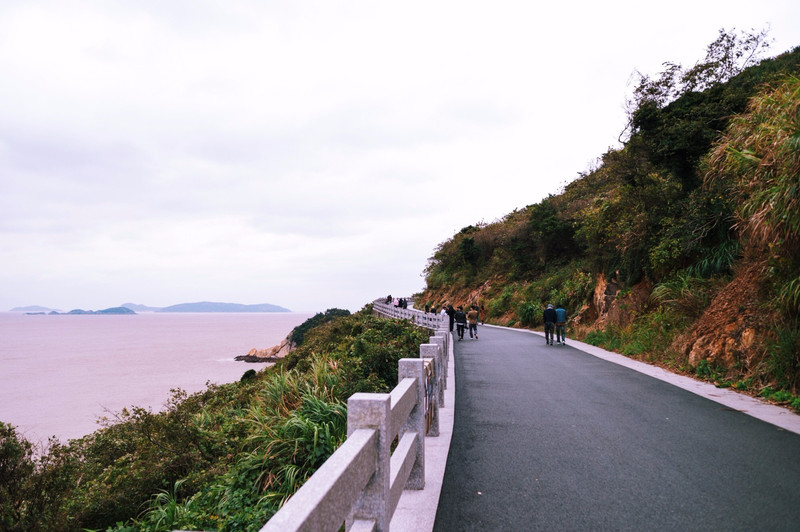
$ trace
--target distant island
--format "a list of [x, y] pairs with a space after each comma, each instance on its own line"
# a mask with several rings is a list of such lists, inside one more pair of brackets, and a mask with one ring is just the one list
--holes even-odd
[[32, 315], [108, 315], [121, 315], [136, 314], [136, 312], [128, 308], [122, 307], [114, 307], [96, 311], [92, 310], [74, 309], [66, 313], [64, 313], [54, 310], [50, 310], [49, 312], [41, 311], [29, 311], [25, 314]]
[[162, 308], [156, 312], [291, 312], [290, 310], [276, 305], [268, 304], [259, 304], [247, 305], [231, 303], [207, 302], [198, 302], [194, 303], [184, 303]]
[[60, 310], [36, 305], [29, 306], [17, 307], [10, 309], [11, 312], [20, 312], [37, 313], [56, 312], [60, 312]]
[[136, 312], [152, 312], [159, 311], [162, 307], [153, 307], [145, 305], [132, 303], [124, 303], [119, 306], [130, 309]]
[[163, 312], [176, 313], [180, 312], [195, 313], [230, 313], [253, 312], [291, 312], [291, 310], [280, 306], [269, 304], [256, 304], [248, 305], [232, 303], [210, 302], [199, 302], [178, 304], [166, 307], [153, 307], [132, 303], [124, 303], [119, 306], [97, 311], [89, 310], [75, 309], [65, 313], [55, 309], [35, 305], [11, 308], [10, 312], [23, 312], [34, 315], [91, 314], [135, 314], [139, 312]]

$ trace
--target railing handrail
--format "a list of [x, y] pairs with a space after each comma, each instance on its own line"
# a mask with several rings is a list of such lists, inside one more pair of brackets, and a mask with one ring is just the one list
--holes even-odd
[[449, 320], [445, 314], [429, 312], [425, 312], [418, 309], [397, 307], [390, 303], [386, 303], [385, 299], [373, 301], [373, 311], [389, 317], [403, 319], [408, 319], [419, 325], [426, 326], [436, 329], [443, 327], [446, 319]]
[[[420, 345], [420, 358], [400, 360], [398, 364], [398, 384], [389, 394], [355, 393], [348, 400], [348, 438], [260, 530], [268, 532], [306, 530], [338, 530], [345, 521], [349, 531], [388, 531], [390, 522], [404, 489], [423, 489], [425, 481], [425, 436], [438, 436], [438, 408], [444, 405], [448, 352], [451, 339], [448, 332], [430, 337], [430, 343]], [[412, 309], [398, 309], [403, 313], [394, 313], [383, 304], [376, 302], [373, 312], [401, 319], [409, 319], [421, 325], [431, 324], [435, 330], [444, 323], [442, 319], [420, 318], [423, 312]], [[390, 446], [397, 436], [398, 443], [393, 453]]]
[[[361, 429], [349, 435], [345, 441], [302, 486], [303, 498], [290, 497], [279, 511], [262, 527], [261, 531], [296, 530], [324, 530], [333, 521], [343, 522], [349, 513], [349, 509], [357, 500], [361, 490], [365, 487], [371, 478], [373, 465], [377, 460], [377, 447], [378, 431], [369, 429]], [[339, 500], [331, 501], [328, 494], [335, 489], [340, 495]], [[358, 485], [358, 491], [351, 488]]]

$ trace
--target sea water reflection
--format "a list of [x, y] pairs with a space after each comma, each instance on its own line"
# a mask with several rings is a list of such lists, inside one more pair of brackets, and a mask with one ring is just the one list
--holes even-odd
[[261, 349], [278, 344], [295, 327], [312, 315], [304, 313], [145, 313], [134, 315], [76, 315], [36, 316], [17, 313], [0, 313], [0, 421], [13, 424], [31, 441], [36, 443], [54, 435], [63, 441], [82, 436], [96, 430], [98, 417], [131, 406], [141, 406], [159, 410], [171, 394], [170, 389], [181, 388], [191, 393], [205, 389], [207, 382], [224, 383], [237, 381], [247, 369], [260, 369], [266, 365], [233, 361], [233, 356], [245, 354], [253, 347]]

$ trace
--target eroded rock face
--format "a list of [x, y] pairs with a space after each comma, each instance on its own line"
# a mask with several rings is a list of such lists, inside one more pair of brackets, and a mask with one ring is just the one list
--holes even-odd
[[643, 311], [649, 303], [652, 284], [646, 280], [634, 286], [625, 294], [620, 294], [620, 284], [614, 279], [606, 279], [604, 274], [598, 274], [595, 289], [591, 305], [582, 308], [573, 323], [577, 325], [582, 323], [598, 329], [603, 329], [609, 325], [624, 327], [628, 325], [634, 320], [635, 316]]
[[261, 349], [253, 348], [245, 355], [235, 357], [235, 359], [241, 361], [261, 363], [266, 362], [274, 362], [284, 357], [294, 349], [294, 346], [288, 337], [279, 344], [267, 349]]
[[769, 320], [758, 307], [760, 284], [758, 266], [753, 266], [745, 269], [735, 276], [733, 280], [719, 292], [709, 306], [689, 331], [675, 339], [671, 347], [675, 350], [687, 356], [689, 364], [696, 366], [703, 360], [731, 367], [738, 362], [746, 368], [755, 363], [755, 359], [759, 354], [755, 346], [758, 335], [764, 332], [759, 330], [759, 323], [763, 327]]
[[586, 304], [581, 307], [575, 317], [570, 321], [574, 327], [589, 327], [593, 325], [598, 318], [596, 307], [594, 305]]
[[598, 274], [592, 302], [598, 315], [598, 319], [607, 319], [608, 314], [616, 299], [616, 296], [619, 291], [619, 284], [613, 279], [607, 281], [604, 274]]
[[755, 330], [747, 325], [745, 318], [740, 318], [715, 331], [696, 331], [683, 346], [684, 351], [687, 355], [689, 363], [693, 366], [697, 366], [700, 361], [705, 360], [711, 363], [716, 363], [730, 368], [739, 360], [749, 360], [749, 349], [752, 345], [755, 337]]

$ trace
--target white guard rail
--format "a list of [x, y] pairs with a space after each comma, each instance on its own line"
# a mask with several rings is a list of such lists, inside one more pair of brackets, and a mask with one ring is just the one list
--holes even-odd
[[[423, 489], [425, 476], [425, 451], [424, 436], [439, 436], [438, 409], [444, 405], [444, 389], [446, 382], [448, 351], [452, 336], [443, 329], [430, 337], [430, 343], [420, 345], [420, 358], [400, 359], [398, 366], [398, 385], [388, 394], [355, 393], [348, 400], [348, 438], [262, 528], [262, 532], [311, 531], [338, 531], [343, 523], [352, 532], [375, 531], [388, 532], [391, 519], [404, 489]], [[409, 319], [420, 325], [429, 323], [439, 329], [444, 322], [436, 315], [376, 302], [373, 307], [374, 313], [401, 319]], [[390, 448], [396, 437], [399, 441], [393, 453]]]

